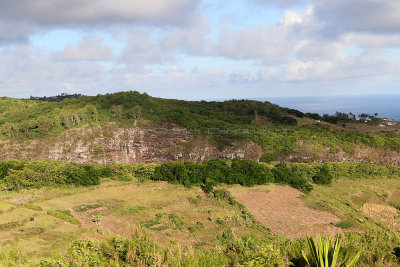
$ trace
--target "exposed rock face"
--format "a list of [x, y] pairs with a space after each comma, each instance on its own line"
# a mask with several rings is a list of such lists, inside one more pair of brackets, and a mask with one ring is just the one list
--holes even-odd
[[[236, 158], [244, 158], [258, 160], [264, 152], [260, 145], [250, 141], [234, 141], [232, 145], [220, 150], [202, 134], [192, 134], [183, 128], [172, 125], [165, 125], [158, 128], [128, 127], [121, 127], [111, 123], [105, 126], [97, 126], [76, 128], [65, 131], [59, 136], [55, 138], [38, 139], [24, 142], [10, 141], [0, 143], [0, 160], [13, 159], [24, 159], [35, 160], [47, 158], [70, 162], [107, 164], [112, 161], [131, 163], [141, 163], [192, 160], [190, 161], [199, 161], [209, 158], [231, 159]], [[353, 161], [400, 166], [400, 154], [390, 149], [380, 149], [359, 146], [354, 148], [354, 153], [349, 154], [339, 149], [334, 153], [328, 148], [315, 146], [300, 141], [292, 153], [288, 155], [282, 155], [276, 160], [284, 162], [334, 162]]]
[[224, 159], [245, 158], [257, 160], [262, 155], [263, 151], [259, 145], [252, 142], [235, 142], [229, 147], [219, 150], [208, 140], [202, 135], [189, 133], [186, 129], [174, 127], [175, 128], [164, 128], [144, 129], [136, 127], [132, 128], [119, 128], [110, 124], [108, 127], [86, 127], [74, 129], [65, 132], [55, 139], [51, 140], [46, 139], [40, 140], [35, 140], [30, 143], [8, 143], [3, 146], [0, 157], [1, 160], [13, 158], [22, 159], [36, 159], [51, 158], [57, 160], [84, 163], [97, 163], [104, 164], [114, 161], [133, 163], [162, 162], [168, 161], [189, 160], [197, 161], [209, 158], [220, 158]]

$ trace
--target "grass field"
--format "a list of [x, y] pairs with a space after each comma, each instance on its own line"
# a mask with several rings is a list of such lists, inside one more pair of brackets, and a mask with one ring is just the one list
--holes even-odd
[[[146, 228], [151, 238], [165, 244], [179, 244], [183, 246], [204, 247], [212, 247], [224, 229], [231, 228], [237, 235], [250, 234], [261, 236], [268, 231], [259, 224], [248, 218], [243, 216], [241, 208], [231, 205], [225, 201], [206, 196], [200, 188], [196, 187], [188, 189], [182, 186], [172, 185], [162, 182], [145, 182], [139, 183], [107, 181], [98, 186], [87, 188], [78, 188], [68, 187], [35, 189], [1, 195], [0, 200], [0, 207], [2, 212], [0, 216], [0, 244], [2, 249], [19, 248], [27, 254], [39, 258], [49, 256], [63, 251], [65, 242], [82, 237], [101, 239], [109, 232], [129, 237], [131, 230], [140, 225]], [[48, 214], [49, 211], [57, 211], [67, 215], [65, 220]], [[41, 207], [43, 211], [37, 211], [26, 207], [25, 202]], [[81, 225], [72, 224], [67, 220], [71, 216], [79, 219]]]
[[[5, 194], [0, 195], [0, 251], [18, 251], [31, 259], [54, 258], [65, 252], [69, 243], [80, 238], [85, 238], [101, 240], [113, 234], [129, 237], [132, 231], [139, 226], [144, 228], [151, 239], [165, 246], [184, 247], [194, 249], [214, 249], [225, 229], [231, 229], [235, 236], [248, 236], [277, 238], [281, 241], [286, 239], [282, 234], [271, 233], [269, 221], [260, 219], [258, 223], [248, 212], [253, 207], [233, 204], [223, 199], [218, 199], [206, 194], [198, 187], [186, 188], [180, 185], [172, 185], [164, 182], [138, 181], [127, 182], [103, 180], [100, 186], [84, 187], [47, 187]], [[345, 231], [355, 231], [363, 233], [392, 230], [397, 232], [398, 209], [400, 202], [400, 181], [396, 179], [338, 179], [330, 186], [314, 186], [314, 190], [296, 200], [287, 204], [294, 210], [290, 216], [300, 216], [307, 217], [307, 212], [314, 216], [318, 210], [339, 218], [329, 227]], [[271, 193], [288, 188], [273, 184], [259, 186], [244, 187], [237, 185], [219, 187], [230, 191], [233, 196], [258, 194], [263, 193], [267, 200]], [[292, 222], [288, 220], [284, 226], [291, 227], [298, 221], [295, 217]], [[282, 213], [288, 212], [282, 204]], [[295, 209], [302, 209], [297, 214]]]

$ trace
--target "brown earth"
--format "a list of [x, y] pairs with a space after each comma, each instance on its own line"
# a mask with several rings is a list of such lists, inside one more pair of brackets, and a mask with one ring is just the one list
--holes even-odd
[[391, 229], [393, 229], [399, 231], [400, 227], [399, 214], [397, 209], [393, 207], [386, 205], [380, 204], [366, 203], [361, 207], [361, 212], [375, 221], [381, 223], [385, 226]]
[[[256, 192], [240, 193], [235, 195], [236, 199], [241, 203], [247, 207], [257, 220], [265, 225], [273, 231], [281, 233], [290, 238], [304, 237], [319, 234], [323, 235], [336, 234], [344, 230], [333, 225], [339, 222], [340, 218], [328, 212], [311, 209], [299, 198], [302, 194], [300, 191], [289, 187], [278, 188], [271, 192]], [[350, 230], [357, 230], [355, 229], [347, 229]]]

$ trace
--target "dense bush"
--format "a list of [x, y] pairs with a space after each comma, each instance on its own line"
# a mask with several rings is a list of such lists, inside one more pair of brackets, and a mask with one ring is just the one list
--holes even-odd
[[173, 162], [165, 163], [155, 168], [154, 174], [152, 178], [154, 180], [161, 180], [176, 184], [182, 184], [188, 187], [195, 185], [202, 185], [206, 192], [211, 192], [216, 183], [237, 184], [245, 186], [252, 186], [258, 184], [264, 184], [269, 181], [269, 177], [267, 174], [267, 168], [259, 163], [253, 161], [236, 159], [232, 160], [229, 166], [227, 161], [215, 159], [207, 160], [202, 163], [196, 162]]
[[327, 165], [323, 165], [320, 170], [316, 175], [312, 177], [313, 182], [317, 184], [320, 184], [327, 185], [331, 184], [333, 178]]
[[264, 154], [260, 157], [259, 161], [261, 162], [268, 163], [269, 163], [275, 160], [277, 155], [275, 154], [277, 153], [269, 152]]
[[166, 181], [176, 184], [182, 184], [188, 187], [194, 185], [198, 185], [202, 186], [205, 192], [210, 193], [218, 183], [233, 184], [239, 184], [245, 186], [252, 186], [272, 182], [286, 184], [308, 193], [312, 188], [311, 183], [326, 185], [330, 184], [334, 178], [362, 178], [377, 177], [400, 178], [400, 168], [391, 166], [369, 164], [353, 162], [321, 163], [279, 163], [273, 166], [248, 160], [235, 159], [230, 162], [214, 159], [201, 162], [171, 162], [162, 164], [156, 167], [152, 179]]
[[332, 179], [345, 178], [362, 178], [377, 177], [400, 178], [400, 167], [352, 162], [312, 163], [280, 163], [274, 166], [249, 160], [235, 159], [229, 161], [217, 159], [212, 159], [201, 162], [171, 162], [160, 164], [138, 164], [114, 163], [104, 166], [88, 164], [65, 163], [47, 159], [39, 161], [22, 161], [16, 160], [0, 161], [0, 189], [5, 190], [17, 190], [25, 188], [36, 188], [48, 185], [57, 185], [70, 184], [78, 186], [85, 186], [98, 185], [101, 177], [110, 177], [117, 180], [131, 180], [134, 176], [140, 180], [147, 179], [185, 185], [186, 187], [201, 186], [205, 192], [210, 193], [218, 183], [233, 184], [239, 184], [245, 186], [259, 185], [271, 182], [286, 184], [305, 192], [311, 191], [312, 187], [310, 183], [323, 184], [330, 184]]
[[307, 179], [307, 178], [302, 175], [298, 170], [296, 166], [290, 166], [283, 163], [278, 163], [272, 170], [273, 175], [274, 179], [274, 182], [279, 183], [288, 184], [297, 189], [304, 191], [304, 192], [308, 192], [312, 190], [312, 186]]
[[21, 161], [13, 160], [0, 162], [2, 173], [0, 176], [0, 187], [4, 190], [19, 190], [24, 188], [41, 187], [47, 185], [54, 185], [71, 184], [79, 186], [83, 186], [98, 185], [100, 182], [100, 177], [102, 173], [101, 169], [93, 165], [86, 164], [64, 163], [53, 160], [47, 159], [46, 160], [36, 161]]

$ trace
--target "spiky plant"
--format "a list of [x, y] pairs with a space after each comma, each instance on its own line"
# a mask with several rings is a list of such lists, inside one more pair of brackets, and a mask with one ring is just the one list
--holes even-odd
[[[331, 245], [331, 241], [328, 236], [324, 241], [320, 235], [318, 244], [313, 238], [307, 238], [308, 243], [311, 253], [311, 260], [309, 260], [303, 250], [302, 254], [308, 266], [327, 267], [334, 267], [338, 266], [343, 267], [350, 267], [355, 265], [359, 258], [363, 250], [359, 250], [354, 257], [350, 261], [350, 256], [351, 252], [349, 249], [345, 250], [341, 249], [342, 235], [337, 235], [333, 248]], [[337, 265], [340, 251], [344, 254], [343, 258], [339, 265]], [[309, 264], [313, 262], [313, 265]]]

